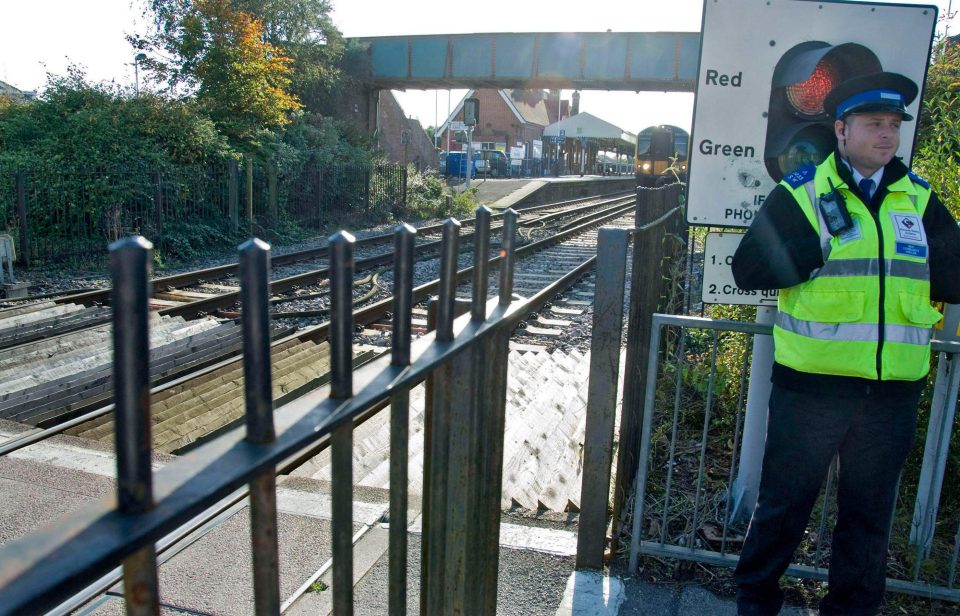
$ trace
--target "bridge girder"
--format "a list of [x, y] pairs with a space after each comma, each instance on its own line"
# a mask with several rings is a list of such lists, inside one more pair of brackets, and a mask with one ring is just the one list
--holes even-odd
[[368, 84], [381, 89], [525, 88], [692, 92], [695, 84], [700, 51], [700, 32], [601, 33], [513, 33], [399, 36], [362, 38], [361, 42], [369, 45], [370, 71]]

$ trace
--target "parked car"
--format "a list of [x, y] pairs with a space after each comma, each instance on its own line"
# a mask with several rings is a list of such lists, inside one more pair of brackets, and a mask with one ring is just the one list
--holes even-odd
[[477, 172], [493, 177], [509, 176], [510, 166], [510, 162], [504, 152], [497, 150], [482, 150], [480, 153], [480, 159], [477, 163]]

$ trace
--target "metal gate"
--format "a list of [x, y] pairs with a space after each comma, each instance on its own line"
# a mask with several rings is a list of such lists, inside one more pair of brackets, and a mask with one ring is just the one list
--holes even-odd
[[[771, 326], [743, 322], [654, 314], [647, 367], [638, 471], [633, 501], [630, 570], [636, 571], [639, 556], [644, 554], [735, 567], [748, 522], [733, 520], [733, 489], [739, 459], [752, 337], [771, 334]], [[887, 586], [890, 590], [943, 600], [960, 601], [960, 590], [956, 587], [958, 558], [960, 554], [960, 499], [955, 482], [940, 491], [957, 401], [959, 343], [934, 341], [938, 364], [937, 377], [945, 386], [937, 396], [925, 395], [926, 441], [918, 435], [914, 457], [923, 443], [923, 469], [918, 476], [901, 476], [897, 504], [905, 512], [893, 515]], [[826, 581], [830, 539], [835, 516], [836, 464], [832, 466], [804, 538], [786, 575]]]

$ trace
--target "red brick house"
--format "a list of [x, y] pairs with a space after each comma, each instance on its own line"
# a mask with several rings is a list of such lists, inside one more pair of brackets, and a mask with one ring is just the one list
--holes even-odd
[[[542, 150], [542, 137], [544, 127], [570, 115], [568, 101], [559, 99], [559, 91], [478, 89], [469, 91], [464, 98], [477, 98], [480, 102], [479, 124], [474, 128], [473, 139], [474, 149], [495, 149], [509, 153], [511, 147], [524, 146], [526, 158], [536, 158]], [[438, 129], [440, 147], [445, 150], [459, 151], [465, 148], [465, 133], [459, 134], [459, 142], [456, 132], [449, 130], [450, 122], [463, 120], [463, 99]]]

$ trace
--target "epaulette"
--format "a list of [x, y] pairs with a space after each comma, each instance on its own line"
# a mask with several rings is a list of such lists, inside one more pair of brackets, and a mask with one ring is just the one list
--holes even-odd
[[813, 164], [807, 164], [784, 176], [783, 180], [794, 189], [798, 188], [804, 184], [814, 179], [816, 168]]
[[926, 189], [930, 189], [930, 184], [924, 179], [912, 171], [908, 171], [908, 176], [914, 183], [919, 185]]

